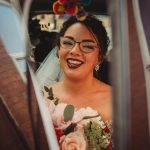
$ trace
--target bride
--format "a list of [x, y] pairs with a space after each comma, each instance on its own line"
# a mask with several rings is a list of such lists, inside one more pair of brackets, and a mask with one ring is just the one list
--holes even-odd
[[[106, 31], [101, 21], [94, 16], [88, 15], [84, 21], [80, 21], [75, 17], [70, 17], [63, 25], [58, 37], [57, 41], [59, 61], [63, 71], [64, 77], [63, 81], [50, 85], [44, 87], [43, 92], [53, 120], [54, 126], [56, 128], [56, 132], [61, 149], [66, 149], [66, 150], [70, 147], [83, 150], [88, 149], [106, 149], [110, 148], [111, 142], [111, 130], [109, 122], [112, 120], [112, 90], [110, 86], [98, 80], [96, 74], [103, 61], [108, 48], [109, 42], [108, 36]], [[75, 138], [75, 133], [77, 134], [77, 138]], [[106, 133], [106, 128], [109, 130]], [[93, 123], [95, 120], [96, 124]]]

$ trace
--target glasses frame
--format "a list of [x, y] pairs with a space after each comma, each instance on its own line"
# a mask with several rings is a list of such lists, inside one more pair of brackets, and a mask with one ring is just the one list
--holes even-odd
[[[78, 42], [73, 39], [66, 37], [62, 36], [61, 38], [60, 36], [60, 41], [59, 42], [61, 47], [67, 49], [67, 50], [71, 50], [76, 46], [74, 45], [79, 44], [80, 49], [83, 53], [92, 53], [92, 52], [96, 50], [94, 49], [92, 50], [91, 48], [91, 51], [87, 51], [83, 50], [82, 46], [80, 46], [82, 43], [86, 43], [86, 41], [84, 41]], [[73, 41], [74, 43], [72, 47], [68, 48], [62, 46], [61, 39], [65, 39], [65, 38]], [[97, 46], [92, 45], [92, 47], [96, 48], [100, 48]]]

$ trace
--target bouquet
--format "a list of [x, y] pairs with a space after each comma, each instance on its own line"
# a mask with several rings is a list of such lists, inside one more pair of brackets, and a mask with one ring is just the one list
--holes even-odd
[[71, 105], [64, 103], [59, 103], [59, 99], [58, 98], [54, 98], [53, 93], [51, 88], [44, 87], [45, 91], [48, 92], [48, 99], [51, 99], [48, 103], [49, 110], [51, 114], [53, 122], [57, 137], [60, 147], [61, 150], [68, 150], [72, 149], [79, 150], [111, 150], [112, 148], [112, 122], [110, 121], [104, 122], [101, 117], [96, 111], [89, 107], [77, 109], [72, 105]]

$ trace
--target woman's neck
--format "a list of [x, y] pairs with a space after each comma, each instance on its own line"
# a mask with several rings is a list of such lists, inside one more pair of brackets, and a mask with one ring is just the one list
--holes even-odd
[[92, 77], [80, 80], [76, 80], [70, 79], [64, 77], [64, 79], [62, 83], [65, 91], [66, 89], [69, 93], [70, 92], [78, 94], [77, 93], [87, 92], [87, 91], [92, 89], [93, 86], [94, 88], [95, 81], [96, 81], [94, 77], [90, 78]]

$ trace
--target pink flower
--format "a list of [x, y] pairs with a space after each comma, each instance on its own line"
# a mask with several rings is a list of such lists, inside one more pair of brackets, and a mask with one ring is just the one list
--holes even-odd
[[64, 135], [60, 141], [61, 145], [61, 149], [64, 150], [74, 150], [72, 149], [79, 150], [86, 150], [86, 140], [85, 140], [83, 131], [79, 130], [81, 131], [77, 130], [79, 131], [72, 132], [69, 134], [65, 136]]
[[75, 113], [72, 120], [74, 122], [79, 122], [79, 125], [83, 126], [87, 124], [89, 121], [93, 121], [99, 123], [101, 119], [101, 117], [100, 116], [95, 118], [88, 119], [82, 120], [84, 117], [89, 116], [94, 116], [98, 115], [97, 111], [96, 111], [89, 107], [85, 107], [87, 108], [82, 108], [76, 111], [75, 112]]
[[50, 114], [53, 113], [53, 112], [55, 108], [55, 104], [51, 101], [49, 101], [51, 100], [47, 101], [47, 104]]
[[67, 104], [63, 103], [58, 103], [60, 104], [56, 105], [54, 110], [51, 114], [52, 119], [55, 126], [60, 127], [63, 123], [64, 125], [64, 120], [63, 113], [65, 108]]
[[54, 126], [63, 130], [64, 129], [71, 124], [71, 121], [65, 122], [64, 121], [64, 110], [67, 105], [68, 104], [62, 103], [57, 104], [59, 105], [52, 104], [54, 103], [50, 101], [48, 105], [48, 106], [51, 116]]

